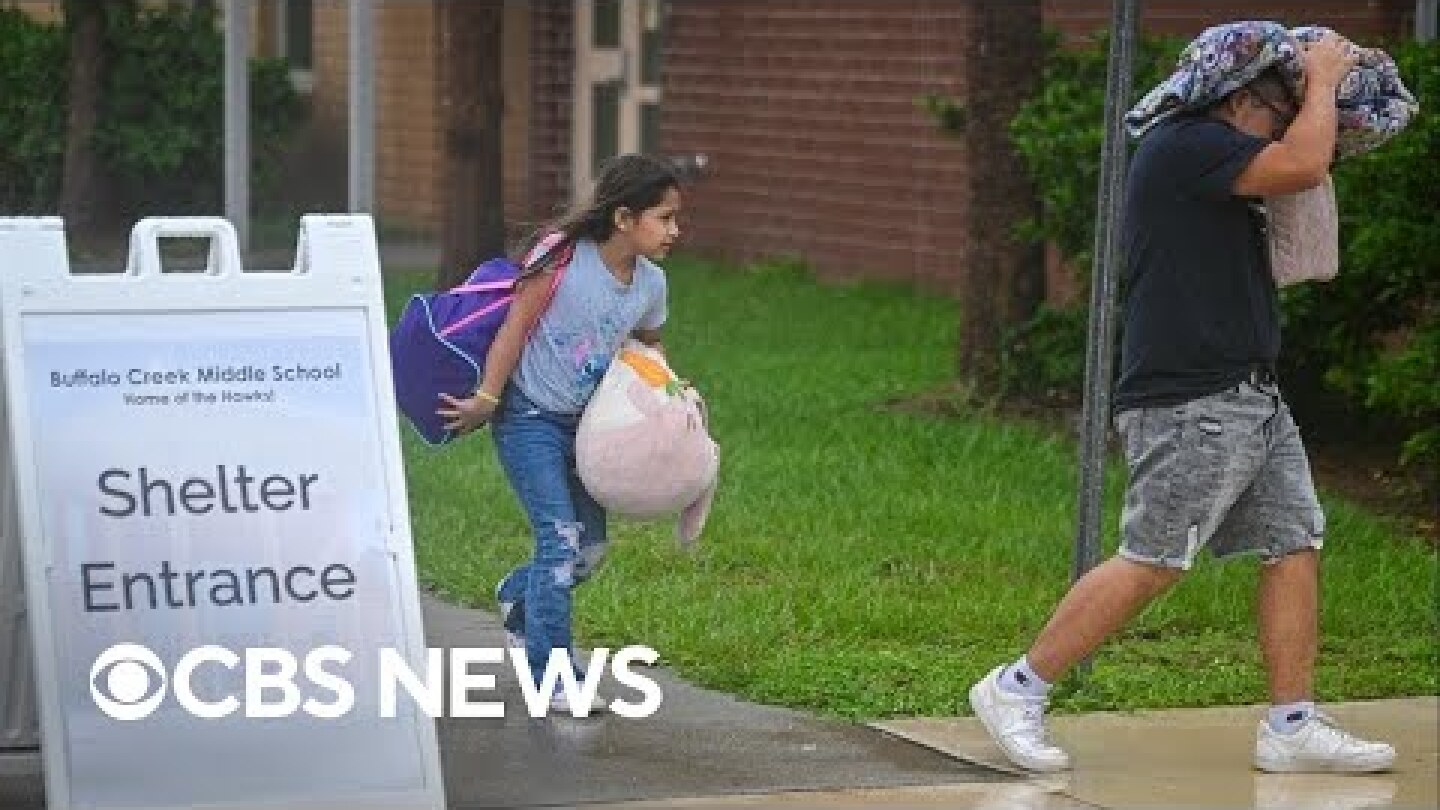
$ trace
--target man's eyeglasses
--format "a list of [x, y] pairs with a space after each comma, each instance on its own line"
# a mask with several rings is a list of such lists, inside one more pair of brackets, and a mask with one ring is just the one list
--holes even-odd
[[1277, 121], [1281, 124], [1282, 128], [1287, 128], [1294, 120], [1299, 111], [1292, 107], [1288, 109], [1283, 109], [1279, 106], [1259, 93], [1251, 92], [1251, 96], [1275, 115]]

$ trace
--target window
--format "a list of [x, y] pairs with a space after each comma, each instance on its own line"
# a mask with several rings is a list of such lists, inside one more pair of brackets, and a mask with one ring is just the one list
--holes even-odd
[[277, 55], [289, 62], [292, 82], [300, 92], [309, 92], [313, 85], [313, 0], [276, 0], [279, 6], [275, 15], [276, 29]]
[[623, 87], [622, 82], [606, 82], [593, 85], [592, 100], [593, 129], [592, 134], [592, 170], [598, 174], [603, 163], [619, 153], [620, 98]]
[[658, 152], [660, 145], [660, 105], [655, 103], [640, 104], [640, 133], [639, 151], [652, 154]]
[[621, 30], [621, 0], [594, 0], [592, 44], [596, 48], [620, 48]]
[[662, 11], [660, 7], [660, 0], [645, 0], [642, 13], [640, 67], [640, 81], [644, 84], [661, 84], [661, 65], [663, 40], [662, 33]]

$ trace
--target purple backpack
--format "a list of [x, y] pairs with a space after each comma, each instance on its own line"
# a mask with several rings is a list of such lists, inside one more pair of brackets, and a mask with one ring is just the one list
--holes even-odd
[[[445, 419], [435, 413], [444, 404], [439, 395], [443, 392], [462, 399], [471, 396], [483, 379], [483, 366], [491, 343], [507, 317], [521, 268], [507, 258], [495, 258], [478, 265], [463, 284], [443, 292], [413, 294], [390, 333], [392, 373], [397, 406], [424, 441], [432, 445], [446, 445], [456, 434], [444, 427]], [[556, 268], [545, 305], [553, 298], [573, 254], [573, 242], [559, 251], [555, 264]], [[524, 259], [525, 266], [549, 256], [562, 239], [557, 232], [540, 241]]]

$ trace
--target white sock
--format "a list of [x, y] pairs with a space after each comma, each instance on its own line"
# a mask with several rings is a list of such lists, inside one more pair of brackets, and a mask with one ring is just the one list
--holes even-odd
[[1005, 668], [1000, 675], [999, 680], [1001, 687], [1007, 691], [1012, 693], [1034, 698], [1045, 698], [1052, 687], [1032, 669], [1027, 656], [1023, 656], [1013, 664]]
[[1301, 701], [1280, 705], [1273, 705], [1269, 708], [1268, 717], [1268, 723], [1272, 731], [1287, 735], [1295, 733], [1315, 712], [1315, 703], [1311, 701]]

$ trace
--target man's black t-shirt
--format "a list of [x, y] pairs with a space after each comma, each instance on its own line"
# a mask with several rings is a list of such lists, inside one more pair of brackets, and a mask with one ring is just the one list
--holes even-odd
[[1122, 228], [1127, 294], [1124, 313], [1121, 372], [1115, 398], [1116, 411], [1139, 407], [1169, 407], [1237, 385], [1255, 366], [1274, 366], [1281, 346], [1277, 297], [1269, 269], [1262, 214], [1250, 200], [1232, 194], [1233, 182], [1268, 141], [1242, 133], [1216, 117], [1200, 116], [1180, 118], [1157, 126], [1140, 143], [1130, 167]]

